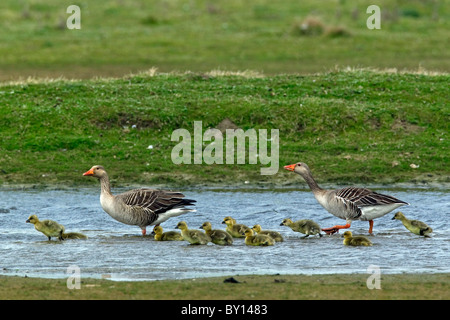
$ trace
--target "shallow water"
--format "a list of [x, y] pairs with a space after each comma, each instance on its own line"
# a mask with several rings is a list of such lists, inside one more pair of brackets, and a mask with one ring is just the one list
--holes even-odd
[[[340, 235], [300, 239], [303, 235], [279, 225], [284, 218], [301, 219], [313, 219], [323, 227], [328, 227], [345, 222], [328, 213], [317, 203], [310, 191], [294, 190], [259, 190], [255, 191], [233, 190], [188, 190], [184, 192], [188, 198], [197, 199], [196, 212], [170, 219], [162, 224], [165, 231], [174, 229], [178, 221], [185, 220], [190, 228], [198, 228], [205, 221], [211, 221], [213, 228], [222, 229], [226, 226], [220, 223], [225, 216], [232, 215], [238, 222], [251, 226], [258, 223], [265, 229], [277, 230], [283, 234], [286, 240], [271, 247], [247, 247], [242, 239], [235, 239], [233, 245], [227, 247], [217, 246], [211, 243], [205, 246], [193, 246], [184, 241], [158, 242], [151, 237], [142, 237], [138, 227], [125, 225], [115, 221], [100, 208], [98, 187], [71, 190], [0, 190], [0, 275], [58, 278], [68, 278], [67, 268], [72, 265], [80, 267], [80, 277], [103, 278], [114, 280], [150, 280], [192, 278], [244, 274], [303, 274], [366, 273], [369, 265], [379, 266], [382, 273], [450, 272], [450, 244], [449, 240], [450, 194], [447, 190], [404, 189], [400, 190], [377, 189], [378, 192], [390, 194], [411, 204], [401, 208], [408, 218], [422, 220], [433, 228], [432, 238], [425, 238], [412, 234], [404, 228], [400, 221], [391, 219], [396, 211], [374, 221], [373, 247], [344, 247]], [[47, 241], [46, 237], [25, 221], [30, 214], [37, 214], [40, 219], [53, 219], [64, 225], [67, 232], [81, 232], [89, 236], [88, 240]], [[350, 230], [355, 234], [367, 235], [368, 222], [354, 221]], [[148, 235], [153, 227], [147, 227]]]

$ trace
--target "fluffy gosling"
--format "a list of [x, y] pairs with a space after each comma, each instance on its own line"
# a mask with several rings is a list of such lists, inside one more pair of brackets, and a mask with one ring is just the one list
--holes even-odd
[[351, 231], [345, 231], [343, 234], [344, 239], [343, 242], [344, 245], [355, 246], [372, 246], [372, 242], [370, 240], [363, 236], [357, 236], [353, 237]]
[[30, 223], [34, 225], [35, 229], [40, 232], [41, 232], [48, 237], [48, 240], [51, 240], [52, 237], [56, 237], [60, 240], [73, 239], [88, 239], [84, 234], [74, 232], [66, 233], [64, 226], [52, 220], [39, 220], [36, 215], [30, 215], [26, 222], [26, 223]]
[[244, 233], [245, 237], [245, 244], [251, 246], [270, 246], [274, 245], [274, 239], [267, 235], [262, 234], [258, 234], [254, 235], [253, 230], [249, 228], [247, 229], [246, 229]]
[[183, 237], [180, 232], [172, 231], [163, 232], [163, 228], [160, 226], [155, 226], [151, 234], [154, 235], [154, 239], [157, 241], [183, 241]]
[[298, 232], [305, 234], [305, 236], [301, 238], [306, 238], [312, 235], [318, 234], [321, 238], [322, 236], [321, 232], [320, 234], [321, 229], [319, 225], [315, 222], [313, 220], [305, 219], [300, 220], [293, 222], [291, 219], [287, 218], [282, 221], [283, 222], [279, 225], [282, 226], [286, 226], [290, 227], [293, 231]]
[[282, 236], [279, 232], [275, 231], [267, 230], [262, 230], [260, 225], [258, 224], [257, 224], [253, 226], [252, 230], [256, 232], [258, 234], [263, 234], [268, 235], [273, 238], [276, 242], [283, 242], [284, 240]]
[[177, 224], [176, 229], [180, 229], [184, 240], [188, 241], [190, 244], [197, 245], [205, 245], [211, 240], [208, 235], [207, 235], [199, 230], [192, 230], [188, 229], [187, 223], [184, 221], [182, 221]]
[[204, 222], [200, 228], [201, 228], [206, 231], [204, 232], [211, 238], [211, 242], [217, 245], [231, 245], [233, 242], [233, 237], [227, 231], [215, 229], [213, 230], [210, 222]]
[[237, 238], [245, 238], [244, 233], [247, 228], [248, 230], [248, 227], [242, 224], [237, 224], [235, 219], [231, 218], [233, 217], [227, 216], [229, 217], [225, 217], [221, 224], [227, 224], [226, 230], [228, 233], [232, 235], [232, 237]]
[[426, 237], [430, 237], [429, 234], [433, 231], [431, 227], [430, 227], [426, 224], [425, 223], [418, 220], [410, 220], [406, 218], [402, 212], [397, 212], [392, 219], [393, 220], [397, 219], [401, 221], [404, 226], [411, 232], [417, 235], [423, 236]]

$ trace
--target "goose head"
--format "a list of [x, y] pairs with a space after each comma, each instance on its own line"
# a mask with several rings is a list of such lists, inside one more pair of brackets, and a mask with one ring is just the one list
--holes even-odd
[[82, 175], [85, 176], [92, 176], [100, 179], [101, 178], [105, 176], [107, 176], [107, 174], [103, 166], [99, 165], [95, 165], [89, 170]]
[[26, 223], [30, 223], [34, 224], [38, 222], [39, 221], [37, 216], [35, 215], [30, 215], [28, 219], [27, 218]]
[[292, 171], [302, 176], [303, 177], [311, 175], [311, 172], [309, 168], [306, 164], [302, 162], [299, 162], [297, 163], [285, 166], [284, 165], [284, 169], [289, 170], [287, 171]]
[[400, 220], [405, 219], [405, 217], [403, 213], [399, 211], [399, 212], [396, 213], [392, 219], [393, 220], [398, 219], [396, 220]]

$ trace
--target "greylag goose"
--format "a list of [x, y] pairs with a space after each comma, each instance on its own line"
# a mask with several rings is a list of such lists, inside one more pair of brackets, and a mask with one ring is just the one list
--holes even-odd
[[431, 227], [430, 227], [426, 224], [418, 220], [410, 220], [406, 218], [402, 212], [397, 212], [392, 219], [392, 221], [396, 219], [401, 221], [402, 223], [408, 230], [417, 235], [420, 235], [426, 237], [430, 237], [429, 234], [433, 231]]
[[96, 165], [82, 175], [95, 177], [99, 179], [101, 187], [100, 202], [103, 210], [116, 220], [125, 224], [139, 226], [142, 231], [142, 235], [146, 235], [146, 227], [150, 225], [158, 225], [170, 218], [196, 210], [185, 208], [185, 206], [193, 205], [196, 200], [185, 199], [183, 194], [179, 192], [160, 190], [145, 188], [131, 190], [121, 194], [115, 195], [111, 193], [109, 178], [103, 166]]
[[222, 222], [222, 224], [227, 224], [226, 231], [229, 233], [235, 238], [243, 238], [245, 237], [244, 233], [247, 228], [248, 230], [248, 227], [242, 224], [237, 224], [235, 219], [229, 216], [226, 216]]
[[233, 238], [227, 231], [215, 229], [213, 230], [210, 222], [204, 222], [200, 228], [204, 229], [206, 234], [211, 238], [211, 242], [217, 245], [231, 245], [233, 242]]
[[293, 231], [298, 232], [305, 234], [305, 236], [301, 238], [306, 238], [310, 236], [308, 235], [313, 235], [318, 234], [321, 238], [322, 236], [320, 232], [321, 231], [320, 227], [317, 223], [312, 220], [306, 219], [299, 220], [294, 222], [291, 219], [287, 218], [282, 221], [283, 222], [279, 225], [282, 226], [286, 226], [290, 227]]
[[163, 232], [163, 228], [160, 226], [154, 226], [152, 233], [153, 236], [154, 234], [154, 239], [157, 241], [182, 241], [183, 237], [180, 233], [175, 231], [171, 231]]
[[292, 171], [302, 176], [309, 186], [318, 202], [329, 212], [337, 217], [346, 220], [346, 225], [339, 225], [321, 230], [328, 234], [332, 234], [342, 229], [349, 228], [353, 220], [369, 221], [369, 233], [372, 234], [373, 224], [373, 220], [382, 216], [403, 205], [409, 205], [408, 203], [388, 195], [381, 194], [365, 188], [349, 187], [336, 190], [325, 190], [319, 187], [314, 179], [308, 166], [305, 163], [299, 162], [295, 164], [284, 166], [286, 170]]
[[370, 240], [363, 236], [352, 236], [352, 232], [350, 231], [345, 231], [343, 234], [344, 239], [343, 242], [344, 245], [355, 246], [372, 246], [372, 242]]
[[51, 237], [56, 237], [60, 240], [64, 240], [63, 234], [65, 230], [64, 226], [52, 220], [44, 220], [40, 221], [36, 215], [31, 215], [26, 221], [26, 223], [30, 223], [34, 225], [34, 226], [37, 231], [41, 232], [48, 237], [48, 240], [51, 240]]
[[274, 245], [274, 239], [267, 235], [262, 234], [258, 234], [254, 235], [253, 229], [247, 228], [244, 233], [245, 235], [245, 244], [251, 246], [270, 246]]
[[275, 231], [267, 230], [262, 230], [261, 226], [258, 224], [257, 224], [253, 226], [252, 230], [256, 232], [258, 234], [264, 234], [269, 236], [275, 240], [273, 241], [279, 242], [283, 242], [284, 240], [282, 236], [279, 232]]
[[204, 233], [199, 230], [188, 229], [187, 223], [184, 221], [182, 221], [177, 224], [176, 228], [181, 230], [181, 233], [183, 237], [183, 239], [194, 245], [205, 245], [211, 240], [208, 235]]

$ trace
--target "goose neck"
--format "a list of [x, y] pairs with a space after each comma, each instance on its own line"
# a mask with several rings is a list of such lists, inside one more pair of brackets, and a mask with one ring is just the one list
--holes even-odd
[[100, 183], [101, 187], [101, 193], [104, 194], [110, 195], [112, 196], [110, 184], [109, 178], [105, 173], [103, 176], [99, 178]]

